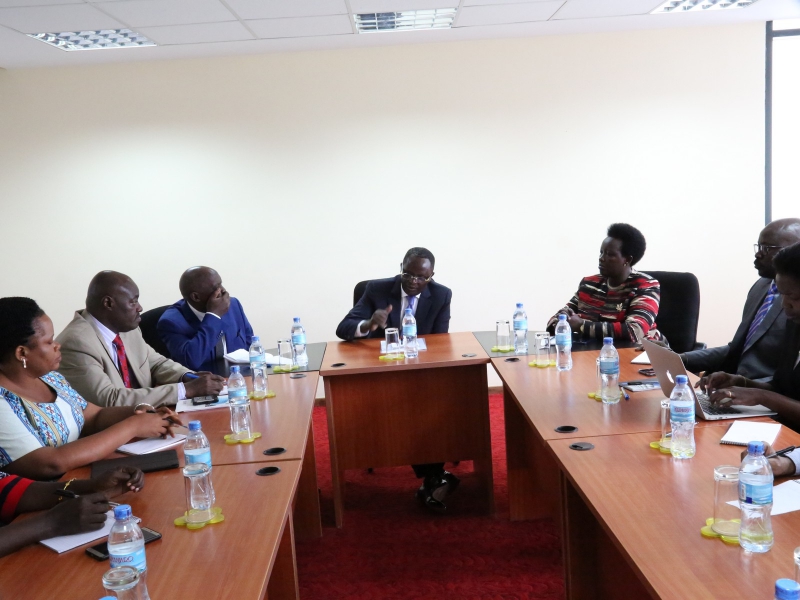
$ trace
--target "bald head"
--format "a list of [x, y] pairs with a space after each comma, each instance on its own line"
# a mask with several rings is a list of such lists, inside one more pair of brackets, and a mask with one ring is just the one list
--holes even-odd
[[198, 266], [187, 269], [182, 275], [179, 282], [179, 286], [182, 298], [197, 310], [201, 312], [207, 312], [207, 304], [209, 299], [222, 285], [222, 281], [220, 276], [214, 269], [203, 266]]
[[758, 240], [760, 247], [755, 256], [754, 264], [760, 276], [775, 279], [775, 270], [772, 262], [774, 257], [780, 249], [787, 247], [800, 241], [800, 218], [786, 218], [773, 221], [766, 226], [760, 233]]
[[124, 274], [113, 271], [101, 271], [91, 281], [87, 292], [86, 307], [89, 313], [113, 332], [118, 333], [130, 331], [137, 328], [140, 320], [139, 314], [143, 310], [138, 301], [139, 295], [138, 288], [131, 278]]

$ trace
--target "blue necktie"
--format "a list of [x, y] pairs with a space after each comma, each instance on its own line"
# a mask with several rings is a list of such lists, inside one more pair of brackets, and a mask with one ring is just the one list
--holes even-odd
[[748, 330], [748, 331], [745, 343], [745, 347], [748, 347], [755, 332], [761, 324], [769, 311], [778, 292], [775, 282], [773, 281], [770, 286], [766, 295]]
[[414, 304], [416, 300], [416, 297], [412, 296], [408, 296], [407, 298], [408, 302], [408, 308], [412, 310], [412, 314], [414, 310]]

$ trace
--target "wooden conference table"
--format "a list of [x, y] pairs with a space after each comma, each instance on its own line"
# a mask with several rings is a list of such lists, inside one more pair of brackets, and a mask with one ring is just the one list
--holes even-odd
[[[677, 461], [648, 446], [659, 437], [661, 391], [630, 393], [630, 400], [607, 406], [587, 397], [596, 385], [596, 352], [573, 353], [573, 370], [566, 372], [528, 367], [526, 361], [491, 360], [504, 382], [504, 394], [511, 519], [528, 519], [554, 515], [561, 523], [567, 598], [579, 600], [598, 598], [685, 598], [770, 597], [776, 578], [793, 576], [792, 549], [800, 544], [800, 519], [795, 512], [774, 518], [776, 545], [766, 556], [747, 555], [737, 547], [700, 537], [699, 530], [713, 514], [714, 490], [713, 468], [721, 464], [739, 465], [741, 447], [718, 444], [731, 420], [699, 421], [696, 428], [697, 456], [687, 461]], [[621, 380], [639, 380], [638, 366], [629, 364], [636, 352], [620, 349]], [[800, 435], [784, 427], [776, 445], [800, 444]], [[578, 440], [593, 443], [593, 450], [577, 451], [569, 447]], [[555, 429], [564, 424], [578, 429], [561, 434]]]
[[[293, 379], [286, 375], [271, 376], [268, 383], [277, 397], [251, 403], [253, 430], [263, 433], [253, 444], [226, 445], [222, 436], [230, 432], [229, 409], [220, 408], [181, 414], [184, 421], [199, 419], [211, 444], [214, 490], [226, 521], [193, 532], [172, 524], [186, 509], [183, 474], [177, 469], [145, 474], [145, 489], [138, 494], [125, 494], [114, 501], [131, 504], [133, 514], [142, 519], [142, 524], [162, 533], [162, 539], [147, 545], [149, 591], [154, 598], [237, 599], [298, 599], [294, 537], [320, 537], [321, 529], [311, 416], [319, 374], [307, 372], [305, 378]], [[92, 543], [59, 555], [41, 545], [33, 545], [0, 560], [0, 600], [23, 598], [43, 598], [84, 599], [104, 596], [101, 579], [110, 563], [94, 561], [83, 552]], [[264, 478], [255, 471], [265, 466], [278, 466], [281, 472]], [[90, 476], [88, 466], [69, 473], [66, 478]], [[279, 446], [287, 452], [274, 456], [265, 456], [262, 450]], [[180, 463], [184, 464], [182, 447], [178, 447]]]
[[380, 339], [370, 339], [328, 343], [320, 374], [324, 378], [328, 420], [335, 515], [337, 528], [343, 524], [344, 472], [348, 469], [397, 466], [449, 461], [472, 460], [480, 482], [487, 512], [493, 512], [493, 487], [486, 366], [489, 358], [473, 335], [467, 332], [424, 336], [428, 349], [419, 353], [418, 358], [395, 361], [380, 361]]

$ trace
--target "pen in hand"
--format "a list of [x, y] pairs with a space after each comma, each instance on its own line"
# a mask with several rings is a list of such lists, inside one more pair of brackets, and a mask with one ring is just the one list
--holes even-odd
[[[54, 491], [55, 495], [61, 498], [76, 499], [80, 498], [80, 495], [70, 490], [59, 489]], [[119, 506], [119, 503], [109, 501], [108, 505], [113, 508], [114, 507]]]
[[767, 459], [783, 456], [790, 453], [797, 448], [794, 446], [790, 446], [783, 449], [777, 451], [770, 455], [766, 456]]

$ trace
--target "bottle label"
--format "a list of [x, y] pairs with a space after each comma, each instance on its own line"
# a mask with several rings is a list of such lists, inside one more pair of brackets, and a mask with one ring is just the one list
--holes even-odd
[[606, 360], [600, 360], [600, 371], [602, 375], [619, 375], [619, 364], [618, 360], [612, 359]]
[[187, 464], [204, 463], [210, 468], [212, 467], [211, 458], [211, 453], [210, 449], [206, 449], [204, 452], [196, 453], [193, 451], [184, 451], [186, 465]]
[[670, 420], [677, 422], [685, 422], [694, 421], [695, 415], [694, 405], [691, 403], [679, 403], [672, 401], [670, 404]]
[[241, 398], [245, 398], [248, 396], [246, 387], [235, 389], [231, 389], [229, 386], [229, 400]]
[[250, 364], [257, 363], [265, 363], [266, 361], [265, 354], [263, 353], [261, 354], [255, 355], [251, 355], [250, 358]]
[[523, 319], [515, 319], [513, 322], [513, 327], [515, 331], [522, 330], [523, 330], [527, 331], [528, 327], [527, 320]]
[[146, 568], [146, 560], [144, 546], [138, 550], [128, 554], [118, 555], [109, 552], [110, 558], [110, 566], [113, 568], [126, 566], [135, 568], [142, 573]]
[[404, 325], [402, 329], [402, 333], [404, 337], [416, 336], [417, 334], [417, 329], [416, 325]]
[[572, 343], [572, 338], [571, 333], [559, 333], [555, 335], [556, 339], [556, 345], [564, 347], [571, 347]]
[[305, 333], [293, 333], [292, 336], [292, 344], [295, 345], [302, 345], [306, 344], [306, 338]]
[[750, 484], [740, 481], [739, 484], [739, 501], [746, 504], [761, 505], [771, 504], [773, 501], [773, 487], [771, 483], [763, 484]]

